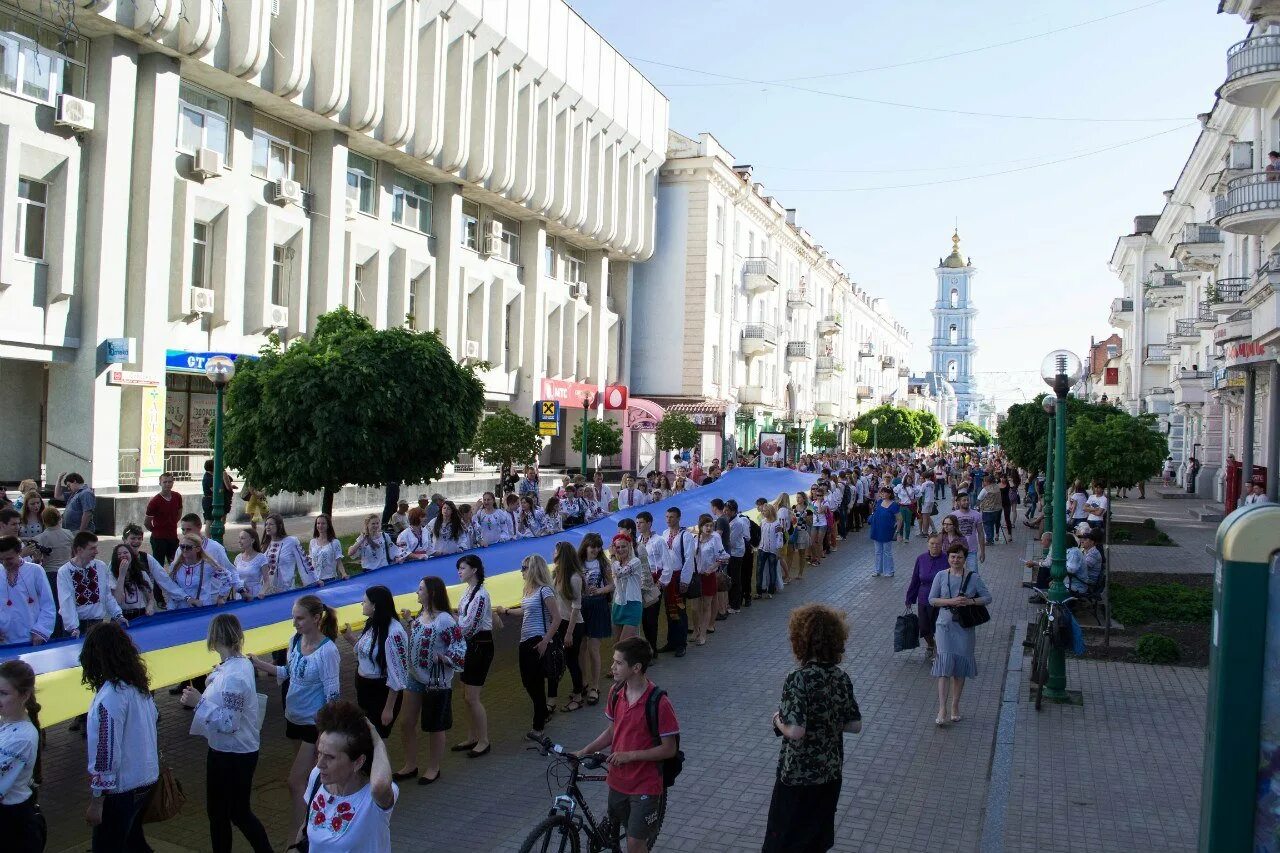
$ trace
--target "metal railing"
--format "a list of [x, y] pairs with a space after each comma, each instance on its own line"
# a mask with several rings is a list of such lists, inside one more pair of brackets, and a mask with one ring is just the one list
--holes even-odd
[[1213, 375], [1213, 371], [1182, 369], [1175, 378], [1174, 376], [1174, 381], [1201, 380], [1211, 379]]
[[1133, 300], [1129, 298], [1115, 298], [1111, 304], [1111, 313], [1115, 314], [1126, 313], [1131, 313], [1134, 309]]
[[181, 482], [191, 482], [198, 481], [202, 478], [204, 471], [204, 463], [213, 458], [212, 448], [166, 448], [163, 455], [164, 461], [164, 470], [174, 475], [175, 480]]
[[792, 287], [787, 294], [787, 302], [789, 306], [804, 306], [812, 304], [807, 289], [803, 287]]
[[1239, 42], [1228, 49], [1227, 58], [1228, 65], [1226, 83], [1238, 78], [1257, 73], [1280, 70], [1280, 35], [1259, 35]]
[[1215, 280], [1210, 296], [1210, 301], [1215, 304], [1229, 304], [1242, 302], [1244, 292], [1248, 289], [1250, 282], [1248, 277], [1230, 277]]
[[867, 342], [860, 345], [859, 352], [859, 358], [872, 358], [875, 354], [875, 348], [874, 344], [870, 342]]
[[1216, 226], [1198, 223], [1189, 223], [1184, 226], [1181, 242], [1189, 244], [1200, 243], [1217, 243], [1222, 241], [1221, 232]]
[[1280, 209], [1280, 172], [1255, 172], [1233, 179], [1228, 183], [1225, 203], [1220, 214], [1220, 218], [1251, 212]]
[[1170, 350], [1168, 346], [1164, 344], [1148, 344], [1145, 349], [1145, 360], [1152, 361], [1162, 361], [1167, 362], [1170, 357]]
[[743, 260], [743, 275], [762, 275], [767, 277], [776, 283], [779, 279], [777, 266], [773, 259], [765, 257], [750, 257]]
[[1172, 272], [1164, 271], [1151, 274], [1144, 284], [1147, 289], [1162, 288], [1176, 288], [1181, 289], [1183, 286], [1182, 282], [1175, 278]]
[[772, 343], [776, 343], [777, 339], [777, 330], [772, 324], [764, 323], [748, 323], [743, 326], [741, 337], [745, 339], [760, 339]]
[[858, 385], [856, 391], [856, 395], [859, 400], [869, 399], [875, 395], [872, 387], [867, 385]]
[[883, 356], [881, 359], [881, 368], [885, 370], [896, 368], [896, 357], [892, 356]]
[[134, 448], [121, 448], [118, 452], [118, 487], [137, 487], [140, 482], [140, 449]]
[[1199, 333], [1195, 326], [1196, 318], [1180, 318], [1176, 320], [1175, 329], [1175, 336], [1180, 337], [1198, 337]]
[[808, 359], [812, 357], [812, 344], [807, 341], [790, 341], [787, 343], [786, 354], [788, 358], [799, 359]]
[[1211, 305], [1206, 301], [1202, 301], [1198, 307], [1196, 322], [1209, 322], [1216, 323], [1216, 314], [1212, 309]]
[[815, 368], [820, 373], [836, 373], [842, 371], [843, 367], [842, 363], [833, 356], [825, 355], [821, 355], [816, 358]]

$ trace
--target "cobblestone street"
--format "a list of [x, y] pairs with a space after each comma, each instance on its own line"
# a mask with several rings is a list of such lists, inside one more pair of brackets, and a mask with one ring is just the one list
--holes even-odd
[[[687, 766], [671, 796], [658, 850], [742, 851], [760, 848], [778, 747], [768, 722], [792, 661], [786, 635], [788, 611], [802, 601], [824, 601], [848, 609], [852, 633], [846, 660], [866, 722], [862, 735], [849, 736], [835, 850], [916, 853], [921, 850], [1103, 851], [1192, 850], [1196, 828], [1206, 670], [1070, 660], [1070, 687], [1084, 691], [1084, 706], [1047, 707], [1041, 714], [1026, 702], [1026, 674], [1019, 671], [1022, 630], [1034, 613], [1020, 584], [1027, 537], [989, 549], [983, 573], [995, 598], [992, 622], [978, 630], [979, 675], [964, 690], [963, 721], [942, 730], [934, 726], [935, 690], [922, 650], [892, 654], [892, 629], [921, 539], [895, 545], [896, 578], [872, 578], [870, 545], [860, 533], [782, 594], [722, 623], [704, 648], [692, 647], [684, 660], [663, 657], [651, 676], [670, 691], [681, 725]], [[517, 677], [515, 655], [517, 625], [508, 624], [499, 638], [499, 655], [484, 694], [495, 742], [492, 754], [478, 761], [447, 754], [440, 784], [404, 787], [392, 822], [397, 850], [513, 851], [552, 801], [544, 779], [547, 761], [523, 748], [520, 738], [530, 726], [530, 706]], [[204, 812], [203, 741], [186, 735], [190, 717], [164, 691], [158, 696], [165, 761], [174, 765], [191, 799], [180, 818], [146, 829], [157, 850], [203, 850], [209, 847]], [[51, 822], [51, 851], [87, 849], [83, 743], [62, 724], [49, 733], [42, 798]], [[260, 683], [275, 703], [268, 714], [253, 803], [280, 850], [287, 844], [288, 804], [283, 780], [293, 753], [283, 735], [277, 692]], [[552, 738], [578, 749], [605, 725], [599, 706], [556, 716], [547, 728]], [[455, 696], [454, 742], [465, 738], [461, 697]], [[397, 735], [390, 743], [393, 766], [400, 766]], [[354, 661], [344, 659], [344, 683], [350, 683]], [[602, 805], [606, 793], [601, 785], [588, 796]]]

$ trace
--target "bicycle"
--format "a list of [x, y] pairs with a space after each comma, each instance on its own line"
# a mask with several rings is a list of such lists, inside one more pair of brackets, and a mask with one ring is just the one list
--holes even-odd
[[[549, 783], [559, 768], [567, 768], [569, 774], [562, 794], [555, 796], [552, 807], [547, 816], [528, 835], [520, 848], [520, 853], [576, 853], [581, 849], [581, 835], [586, 834], [589, 853], [623, 853], [626, 848], [625, 826], [615, 823], [606, 810], [601, 821], [597, 822], [578, 784], [583, 781], [605, 781], [606, 775], [584, 775], [581, 770], [597, 770], [604, 766], [608, 756], [602, 752], [576, 756], [545, 736], [538, 738], [531, 734], [527, 737], [534, 742], [539, 753], [556, 759], [547, 771]], [[651, 850], [665, 818], [665, 792], [659, 797], [658, 818], [649, 841]]]
[[1050, 601], [1046, 591], [1032, 586], [1032, 592], [1044, 600], [1045, 605], [1039, 612], [1036, 625], [1030, 672], [1030, 679], [1034, 692], [1035, 707], [1037, 711], [1041, 710], [1044, 687], [1048, 679], [1048, 668], [1050, 648], [1056, 644], [1053, 623], [1059, 618], [1054, 608], [1064, 607], [1071, 602], [1077, 600], [1075, 596], [1068, 597], [1060, 602]]

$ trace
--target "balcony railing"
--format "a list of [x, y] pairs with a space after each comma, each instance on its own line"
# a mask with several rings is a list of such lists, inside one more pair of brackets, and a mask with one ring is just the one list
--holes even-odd
[[1147, 290], [1156, 289], [1180, 289], [1184, 286], [1171, 272], [1165, 271], [1150, 274], [1144, 285]]
[[817, 322], [817, 331], [820, 336], [827, 337], [837, 335], [841, 331], [842, 325], [841, 315], [837, 314], [828, 314]]
[[881, 368], [884, 370], [888, 370], [896, 368], [896, 357], [892, 356], [883, 356], [881, 359]]
[[1269, 76], [1251, 82], [1254, 76], [1280, 71], [1280, 35], [1265, 34], [1246, 39], [1229, 48], [1227, 56], [1227, 77], [1220, 89], [1220, 95], [1230, 103], [1240, 106], [1252, 107], [1263, 106], [1268, 90], [1266, 82], [1270, 80]]
[[1217, 278], [1208, 294], [1208, 302], [1215, 305], [1233, 305], [1241, 302], [1244, 292], [1248, 289], [1250, 281], [1248, 277]]
[[905, 366], [900, 366], [898, 369], [898, 374], [899, 378], [908, 378], [910, 375], [910, 371], [909, 367]]
[[1222, 241], [1221, 232], [1216, 226], [1198, 223], [1189, 223], [1184, 226], [1181, 242], [1186, 244], [1217, 243]]
[[1269, 230], [1273, 220], [1280, 217], [1280, 172], [1253, 172], [1231, 180], [1227, 186], [1226, 199], [1217, 224], [1224, 230], [1234, 233], [1261, 234]]
[[1180, 318], [1176, 320], [1174, 336], [1179, 338], [1188, 337], [1198, 339], [1199, 335], [1198, 331], [1195, 327], [1196, 318]]
[[856, 391], [856, 395], [859, 400], [864, 400], [872, 398], [874, 395], [874, 391], [872, 387], [867, 385], [858, 385]]
[[825, 355], [821, 355], [816, 358], [815, 368], [818, 374], [824, 374], [828, 375], [842, 372], [843, 368], [842, 362], [833, 356]]
[[1185, 382], [1211, 379], [1213, 375], [1212, 371], [1182, 369], [1173, 380], [1175, 382]]
[[788, 306], [793, 308], [808, 307], [812, 307], [812, 300], [806, 287], [792, 287], [787, 294], [787, 302]]
[[779, 283], [779, 276], [777, 266], [773, 259], [765, 257], [752, 257], [744, 260], [743, 269], [744, 283], [749, 291], [759, 291], [766, 290], [776, 287]]
[[773, 351], [776, 347], [778, 333], [776, 328], [771, 324], [765, 323], [748, 323], [743, 326], [741, 337], [743, 354], [752, 355]]
[[789, 341], [787, 344], [786, 355], [789, 360], [807, 360], [813, 357], [813, 345], [807, 341]]
[[873, 358], [875, 355], [875, 348], [874, 344], [870, 342], [867, 342], [860, 345], [859, 352], [859, 358]]
[[1201, 328], [1211, 327], [1216, 323], [1217, 317], [1211, 305], [1206, 301], [1201, 301], [1198, 307], [1197, 314], [1194, 323]]
[[1145, 349], [1145, 361], [1149, 363], [1168, 363], [1170, 356], [1170, 351], [1168, 346], [1164, 344], [1148, 344]]

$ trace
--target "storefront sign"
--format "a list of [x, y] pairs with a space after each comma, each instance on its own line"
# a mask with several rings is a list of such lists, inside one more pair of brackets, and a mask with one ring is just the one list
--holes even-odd
[[155, 387], [161, 384], [160, 378], [138, 371], [131, 371], [120, 369], [110, 369], [107, 374], [107, 383], [114, 386], [131, 387]]
[[623, 410], [627, 409], [629, 392], [628, 386], [621, 384], [612, 384], [606, 386], [603, 396], [604, 408], [607, 410]]
[[206, 363], [209, 359], [215, 356], [224, 356], [234, 361], [238, 359], [247, 359], [256, 360], [256, 356], [224, 352], [194, 352], [171, 350], [166, 350], [166, 370], [171, 372], [190, 373], [204, 375]]
[[720, 415], [712, 413], [690, 413], [688, 416], [692, 423], [700, 427], [718, 428], [720, 420]]
[[560, 402], [553, 400], [539, 400], [534, 403], [534, 422], [538, 429], [538, 435], [545, 437], [559, 436], [560, 411]]
[[1223, 346], [1223, 359], [1225, 368], [1241, 367], [1263, 362], [1270, 362], [1280, 357], [1280, 350], [1275, 347], [1258, 343], [1254, 341], [1242, 341], [1237, 343], [1230, 343]]
[[135, 338], [106, 338], [105, 343], [106, 353], [105, 358], [106, 364], [125, 364], [134, 362]]
[[541, 395], [542, 400], [554, 400], [576, 408], [582, 408], [584, 398], [593, 402], [598, 390], [597, 386], [573, 381], [544, 378], [542, 382]]
[[158, 478], [164, 469], [164, 456], [166, 421], [166, 389], [160, 384], [142, 388], [142, 420], [140, 436], [140, 476], [144, 482], [152, 478]]

